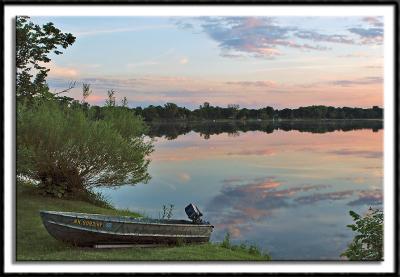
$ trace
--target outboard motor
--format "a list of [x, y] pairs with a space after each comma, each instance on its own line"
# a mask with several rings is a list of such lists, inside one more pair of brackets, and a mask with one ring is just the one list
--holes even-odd
[[197, 207], [198, 206], [192, 205], [194, 204], [189, 204], [189, 205], [185, 207], [185, 211], [188, 217], [195, 223], [202, 223], [202, 221], [201, 216], [203, 215]]

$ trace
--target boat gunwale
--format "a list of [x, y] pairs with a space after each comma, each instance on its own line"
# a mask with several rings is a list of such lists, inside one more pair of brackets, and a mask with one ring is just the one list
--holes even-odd
[[59, 223], [54, 221], [48, 220], [47, 222], [51, 224], [64, 227], [87, 232], [106, 234], [110, 235], [123, 236], [130, 236], [147, 237], [145, 236], [154, 237], [169, 237], [174, 238], [178, 237], [193, 238], [208, 238], [211, 236], [207, 235], [184, 235], [164, 234], [151, 234], [131, 233], [119, 233], [110, 231], [106, 231], [97, 229], [89, 229], [81, 227], [71, 225], [63, 223]]
[[[188, 223], [166, 223], [150, 222], [146, 222], [134, 221], [138, 219], [127, 216], [109, 216], [101, 214], [93, 214], [73, 212], [46, 211], [42, 210], [41, 209], [40, 214], [48, 214], [55, 215], [72, 218], [79, 218], [79, 215], [85, 216], [96, 215], [94, 216], [110, 217], [112, 218], [107, 219], [96, 219], [88, 217], [83, 219], [99, 220], [97, 221], [111, 222], [131, 224], [151, 225], [174, 226], [182, 226], [189, 227], [187, 226], [196, 227], [201, 227], [214, 228], [214, 226], [208, 223], [200, 224], [195, 224], [191, 222], [186, 220], [181, 220]], [[126, 220], [127, 221], [115, 219], [116, 218], [125, 218]], [[148, 219], [151, 220], [155, 220], [153, 219]], [[48, 220], [46, 219], [46, 221], [50, 221]], [[71, 214], [66, 214], [69, 213]]]

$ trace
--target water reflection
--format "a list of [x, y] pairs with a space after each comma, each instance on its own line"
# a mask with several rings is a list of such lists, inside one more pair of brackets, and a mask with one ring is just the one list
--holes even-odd
[[221, 241], [226, 232], [230, 232], [235, 243], [246, 241], [269, 250], [273, 258], [279, 260], [337, 260], [352, 238], [352, 232], [345, 227], [352, 222], [347, 212], [351, 209], [361, 214], [371, 206], [382, 206], [382, 165], [383, 135], [381, 123], [369, 121], [370, 125], [356, 121], [347, 126], [342, 122], [333, 129], [333, 123], [316, 127], [308, 126], [300, 131], [299, 122], [293, 123], [298, 129], [284, 130], [282, 126], [271, 131], [254, 129], [248, 125], [226, 131], [228, 127], [216, 124], [208, 127], [200, 125], [184, 132], [178, 130], [174, 124], [170, 131], [165, 124], [151, 134], [156, 137], [155, 149], [151, 157], [150, 173], [153, 177], [149, 184], [128, 185], [116, 190], [104, 190], [116, 206], [141, 212], [150, 217], [157, 217], [163, 204], [173, 203], [176, 208], [174, 218], [186, 218], [183, 207], [190, 202], [196, 203], [203, 211], [207, 219], [216, 226], [212, 237], [212, 241]]
[[287, 131], [296, 130], [301, 132], [322, 133], [337, 131], [348, 131], [364, 129], [370, 129], [376, 132], [383, 128], [383, 122], [380, 120], [325, 120], [314, 121], [298, 120], [296, 121], [239, 121], [217, 122], [208, 121], [198, 122], [178, 122], [170, 123], [166, 122], [162, 123], [154, 123], [150, 124], [149, 136], [154, 137], [160, 137], [164, 136], [168, 139], [174, 139], [181, 135], [187, 134], [191, 131], [198, 133], [205, 139], [209, 139], [211, 135], [226, 133], [230, 136], [234, 137], [239, 135], [239, 132], [258, 131], [262, 131], [267, 133], [271, 133], [275, 130], [282, 130]]
[[254, 223], [258, 221], [263, 220], [273, 215], [275, 211], [284, 208], [292, 208], [296, 209], [304, 205], [313, 205], [318, 202], [323, 201], [342, 201], [343, 205], [354, 206], [366, 205], [373, 206], [382, 204], [382, 189], [364, 190], [356, 189], [348, 190], [332, 191], [334, 185], [304, 185], [285, 188], [285, 185], [274, 178], [267, 178], [263, 179], [255, 179], [248, 183], [241, 181], [223, 180], [224, 184], [219, 193], [210, 202], [207, 207], [207, 212], [213, 219], [214, 224], [219, 228], [230, 232], [235, 239], [241, 236], [241, 229], [250, 230]]

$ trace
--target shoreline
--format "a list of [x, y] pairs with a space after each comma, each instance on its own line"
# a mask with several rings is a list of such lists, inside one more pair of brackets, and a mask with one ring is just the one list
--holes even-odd
[[62, 242], [55, 239], [45, 230], [39, 214], [39, 210], [51, 210], [92, 213], [121, 216], [128, 216], [137, 217], [141, 214], [125, 210], [105, 208], [80, 200], [66, 199], [61, 199], [50, 197], [46, 197], [39, 194], [33, 185], [29, 182], [17, 180], [16, 195], [17, 199], [16, 214], [16, 228], [15, 237], [16, 253], [15, 258], [17, 262], [38, 261], [148, 261], [266, 261], [271, 260], [269, 256], [257, 251], [253, 251], [250, 246], [243, 247], [230, 245], [224, 247], [221, 243], [214, 242], [210, 242], [203, 244], [189, 244], [175, 245], [168, 247], [162, 246], [150, 248], [99, 248], [77, 247]]

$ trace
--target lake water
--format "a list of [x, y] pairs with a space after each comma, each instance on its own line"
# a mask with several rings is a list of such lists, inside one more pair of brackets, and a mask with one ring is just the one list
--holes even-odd
[[127, 185], [116, 189], [101, 189], [116, 207], [140, 212], [147, 216], [159, 218], [163, 204], [174, 204], [174, 218], [187, 218], [183, 208], [189, 203], [195, 203], [215, 228], [211, 240], [220, 242], [228, 231], [231, 235], [232, 242], [254, 244], [269, 252], [274, 260], [337, 260], [354, 235], [346, 226], [352, 222], [349, 209], [364, 214], [370, 206], [381, 206], [383, 195], [383, 135], [382, 122], [376, 121], [354, 122], [308, 122], [256, 123], [168, 124], [154, 125], [150, 133], [155, 139], [155, 149], [149, 169], [152, 179], [148, 184]]

